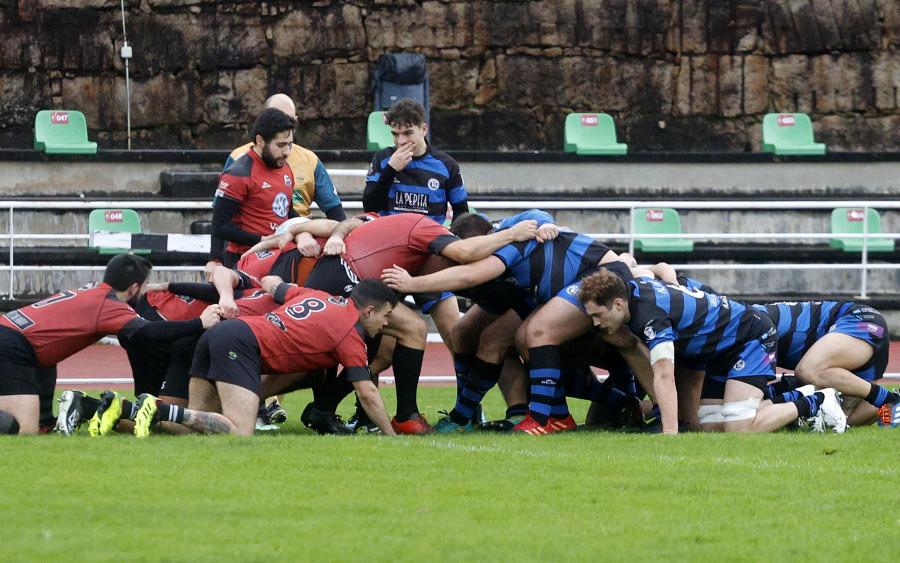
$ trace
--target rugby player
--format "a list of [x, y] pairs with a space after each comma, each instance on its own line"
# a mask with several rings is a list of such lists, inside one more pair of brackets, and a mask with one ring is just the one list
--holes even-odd
[[[149, 321], [139, 316], [134, 307], [145, 291], [152, 264], [143, 257], [130, 254], [121, 254], [113, 257], [108, 263], [101, 283], [63, 292], [29, 306], [9, 312], [0, 319], [0, 408], [13, 416], [17, 423], [19, 434], [35, 434], [38, 430], [40, 389], [35, 377], [35, 370], [52, 366], [107, 335], [115, 335], [122, 341], [146, 342], [175, 339], [200, 332], [218, 323], [220, 308], [216, 305], [208, 306], [199, 318], [187, 321]], [[66, 415], [59, 418], [57, 431], [70, 434], [86, 410], [92, 416], [98, 405], [95, 399], [86, 404], [74, 405], [73, 410], [83, 409], [71, 426]], [[60, 414], [69, 414], [68, 405], [61, 404]], [[120, 409], [119, 401], [111, 401]]]
[[[827, 427], [838, 433], [846, 430], [846, 417], [840, 407], [837, 393], [831, 388], [783, 404], [773, 404], [765, 399], [764, 390], [769, 380], [775, 377], [776, 332], [771, 319], [752, 308], [720, 296], [649, 278], [638, 278], [626, 283], [612, 273], [601, 271], [582, 280], [579, 297], [595, 326], [602, 332], [613, 333], [625, 325], [648, 345], [654, 378], [674, 379], [674, 363], [702, 364], [706, 372], [704, 398], [719, 398], [720, 405], [707, 405], [700, 417], [701, 422], [720, 422], [726, 432], [764, 432], [777, 430], [800, 417], [820, 416]], [[677, 428], [666, 427], [664, 419], [663, 433], [677, 433]]]
[[147, 437], [154, 422], [172, 422], [203, 434], [226, 433], [241, 435], [253, 434], [261, 390], [261, 374], [295, 374], [342, 364], [347, 379], [352, 383], [365, 410], [384, 434], [394, 434], [381, 397], [371, 378], [367, 364], [365, 337], [373, 338], [386, 326], [398, 299], [395, 293], [378, 280], [364, 280], [355, 287], [347, 299], [311, 289], [280, 283], [266, 287], [284, 307], [264, 316], [244, 317], [223, 322], [218, 330], [210, 331], [200, 338], [191, 371], [189, 407], [185, 408], [167, 404], [150, 395], [141, 396], [135, 423], [135, 436]]

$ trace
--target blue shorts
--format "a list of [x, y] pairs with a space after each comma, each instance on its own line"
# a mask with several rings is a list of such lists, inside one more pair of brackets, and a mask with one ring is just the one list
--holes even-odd
[[870, 307], [857, 305], [836, 320], [834, 325], [828, 329], [828, 333], [842, 333], [867, 342], [874, 348], [873, 355], [864, 365], [851, 372], [864, 380], [869, 382], [882, 378], [888, 362], [890, 342], [886, 322], [883, 316], [877, 310]]
[[[733, 346], [705, 362], [706, 368], [706, 380], [712, 388], [724, 391], [724, 383], [732, 379], [741, 380], [762, 390], [769, 381], [775, 378], [777, 342], [777, 336], [771, 319], [767, 316], [759, 316], [758, 321], [758, 330], [753, 331], [760, 337]], [[722, 398], [710, 396], [707, 390], [708, 384], [704, 383], [702, 398]]]

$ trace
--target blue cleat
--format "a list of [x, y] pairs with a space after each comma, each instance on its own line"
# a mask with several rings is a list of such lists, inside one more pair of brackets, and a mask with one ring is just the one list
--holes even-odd
[[475, 431], [471, 420], [464, 425], [458, 424], [450, 420], [449, 415], [441, 418], [433, 428], [434, 432], [449, 433], [453, 432], [458, 433], [471, 433]]

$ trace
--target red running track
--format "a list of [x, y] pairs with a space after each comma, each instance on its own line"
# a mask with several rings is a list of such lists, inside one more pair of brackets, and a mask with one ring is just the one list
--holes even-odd
[[[130, 378], [132, 374], [125, 351], [119, 346], [98, 344], [89, 347], [58, 364], [58, 380], [70, 379], [115, 378]], [[421, 376], [452, 376], [454, 372], [450, 353], [442, 343], [428, 343], [426, 349]], [[893, 382], [900, 384], [900, 342], [892, 342], [887, 372]], [[107, 389], [109, 385], [98, 384], [96, 385], [77, 385], [83, 389]], [[117, 389], [130, 389], [132, 384], [115, 384]], [[73, 386], [63, 382], [57, 386], [67, 388]], [[392, 371], [388, 370], [382, 376], [393, 376]]]

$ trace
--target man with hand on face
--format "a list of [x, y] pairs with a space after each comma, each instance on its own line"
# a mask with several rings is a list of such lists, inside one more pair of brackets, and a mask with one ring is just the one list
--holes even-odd
[[382, 215], [408, 212], [427, 216], [443, 225], [447, 214], [447, 204], [451, 205], [455, 218], [468, 211], [467, 195], [458, 164], [449, 155], [428, 145], [426, 139], [428, 125], [425, 121], [425, 110], [419, 103], [409, 99], [403, 99], [394, 104], [385, 114], [385, 119], [391, 129], [396, 148], [387, 148], [375, 153], [371, 162], [363, 195], [363, 207], [366, 212], [376, 212]]

